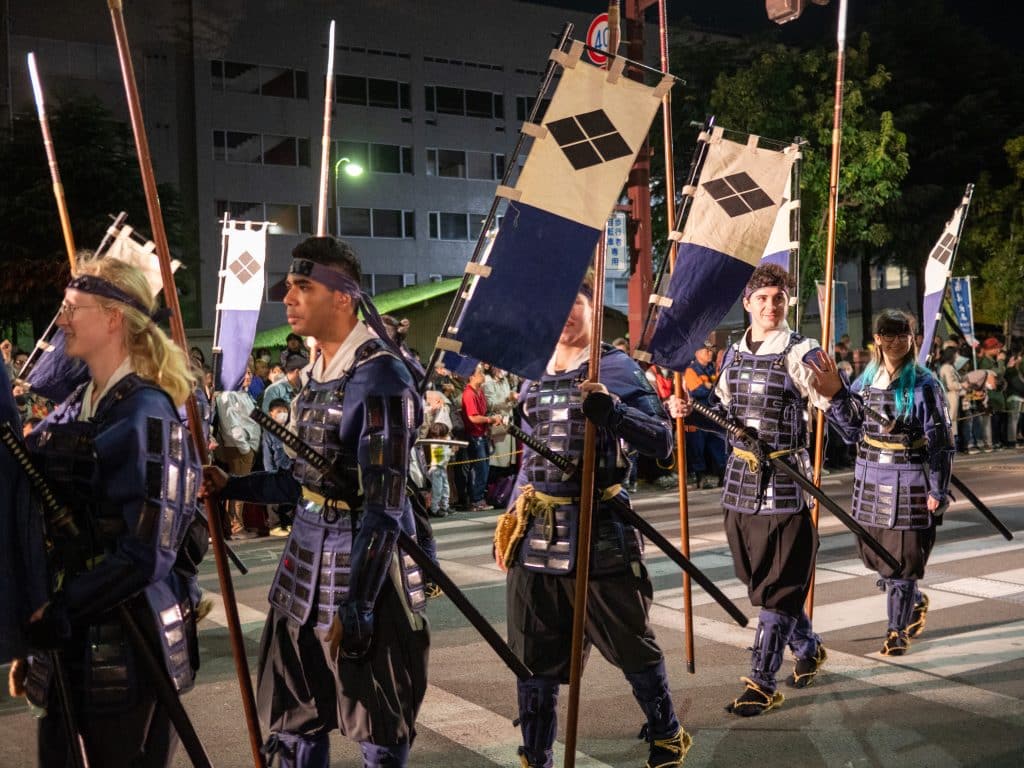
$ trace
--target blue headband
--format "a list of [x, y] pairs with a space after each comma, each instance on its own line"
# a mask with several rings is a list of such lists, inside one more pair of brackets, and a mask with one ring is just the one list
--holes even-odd
[[[352, 296], [358, 300], [362, 292], [361, 286], [349, 276], [339, 271], [307, 259], [293, 259], [288, 271], [289, 276], [293, 275], [310, 279], [322, 284], [326, 287]], [[268, 297], [273, 301], [282, 301], [287, 293], [288, 289], [288, 277], [271, 286], [268, 292]]]
[[81, 275], [71, 280], [67, 287], [81, 292], [98, 296], [120, 302], [127, 305], [153, 320], [159, 321], [169, 317], [169, 311], [159, 308], [152, 311], [136, 298], [109, 281], [95, 275]]

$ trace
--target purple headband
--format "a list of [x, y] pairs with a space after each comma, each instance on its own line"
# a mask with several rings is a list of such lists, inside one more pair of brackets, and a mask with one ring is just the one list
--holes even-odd
[[[295, 275], [308, 278], [322, 284], [330, 289], [351, 295], [356, 299], [360, 298], [362, 291], [361, 286], [348, 276], [343, 273], [307, 259], [293, 259], [288, 271], [288, 275]], [[288, 290], [287, 277], [272, 286], [268, 291], [268, 297], [273, 301], [282, 301]]]
[[157, 309], [152, 312], [140, 301], [112, 283], [95, 275], [82, 275], [70, 281], [67, 287], [81, 292], [98, 296], [117, 301], [127, 305], [140, 312], [144, 315], [154, 320], [166, 319], [169, 315], [164, 309]]

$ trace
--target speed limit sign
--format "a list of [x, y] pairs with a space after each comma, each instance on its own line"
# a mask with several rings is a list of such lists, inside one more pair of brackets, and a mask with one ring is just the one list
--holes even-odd
[[588, 28], [586, 43], [591, 47], [586, 50], [586, 54], [593, 63], [602, 67], [608, 60], [608, 56], [597, 51], [608, 51], [609, 35], [608, 13], [601, 13], [593, 19]]

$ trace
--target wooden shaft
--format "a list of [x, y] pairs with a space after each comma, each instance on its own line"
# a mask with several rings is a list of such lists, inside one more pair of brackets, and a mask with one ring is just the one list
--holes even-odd
[[28, 53], [28, 64], [44, 146], [51, 178], [53, 191], [57, 206], [62, 233], [69, 263], [72, 273], [77, 270], [76, 252], [63, 185], [62, 184], [40, 81], [36, 65], [34, 53]]
[[[108, 0], [111, 17], [126, 94], [153, 238], [160, 266], [165, 301], [171, 313], [170, 324], [173, 339], [186, 355], [189, 349], [170, 261], [169, 245], [164, 225], [124, 19], [121, 0]], [[256, 711], [255, 700], [224, 542], [214, 499], [208, 495], [205, 499], [210, 532], [235, 665], [240, 687], [254, 765], [258, 768], [264, 768], [265, 762], [261, 751], [262, 741]], [[208, 463], [207, 447], [201, 428], [202, 421], [194, 394], [190, 394], [186, 404], [188, 424], [197, 455], [204, 466]]]
[[[577, 736], [580, 690], [583, 667], [583, 649], [586, 621], [593, 511], [596, 493], [595, 482], [597, 451], [597, 426], [587, 419], [585, 426], [582, 469], [580, 481], [580, 505], [578, 523], [573, 612], [573, 628], [570, 661], [570, 679], [565, 738], [565, 768], [574, 768]], [[592, 306], [593, 310], [588, 377], [588, 382], [598, 382], [600, 374], [601, 344], [603, 330], [605, 235], [603, 229], [595, 255], [594, 284]]]
[[[821, 321], [822, 327], [821, 344], [826, 354], [832, 354], [832, 325], [833, 287], [838, 201], [838, 189], [840, 168], [845, 59], [845, 36], [846, 0], [840, 0], [837, 40], [837, 55], [830, 174], [827, 221], [826, 258], [824, 269], [824, 298]], [[815, 422], [815, 441], [812, 483], [820, 488], [824, 453], [825, 417], [823, 412], [817, 410]], [[808, 617], [813, 617], [815, 582], [815, 571], [813, 563], [805, 606]], [[817, 528], [821, 506], [816, 499], [811, 508], [812, 525]]]
[[317, 214], [317, 236], [323, 237], [327, 235], [328, 231], [326, 215], [330, 172], [331, 129], [334, 87], [334, 60], [335, 38], [335, 23], [332, 19], [330, 26], [328, 50], [328, 61], [325, 82], [325, 90], [321, 155], [318, 205]]
[[[667, 91], [663, 98], [662, 110], [665, 175], [666, 222], [668, 232], [672, 232], [676, 225], [673, 129], [671, 91]], [[687, 461], [685, 445], [686, 426], [682, 417], [674, 419], [674, 425], [677, 465], [681, 550], [685, 556], [690, 557], [690, 544], [688, 514], [687, 471]], [[685, 654], [687, 669], [690, 673], [695, 673], [695, 659], [692, 605], [692, 588], [690, 574], [683, 572], [683, 602], [685, 637]], [[666, 0], [658, 0], [661, 58], [661, 67], [664, 72], [669, 72], [669, 57]], [[684, 385], [682, 374], [677, 371], [673, 376], [673, 391], [676, 397], [681, 397]], [[668, 254], [669, 274], [673, 271], [677, 253], [677, 243], [671, 240]]]

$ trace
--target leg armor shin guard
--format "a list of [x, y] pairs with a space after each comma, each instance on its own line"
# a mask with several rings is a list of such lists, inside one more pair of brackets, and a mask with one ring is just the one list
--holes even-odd
[[361, 749], [363, 754], [364, 768], [406, 768], [410, 749], [409, 743], [405, 742], [393, 745], [378, 745], [367, 742], [360, 742]]
[[624, 674], [631, 685], [635, 697], [646, 717], [647, 736], [650, 740], [666, 738], [675, 734], [679, 728], [679, 722], [674, 711], [664, 659], [640, 672]]
[[916, 580], [908, 579], [886, 579], [887, 597], [888, 629], [894, 631], [903, 632], [910, 622], [915, 604]]
[[520, 755], [526, 758], [526, 765], [530, 768], [553, 768], [553, 745], [557, 730], [557, 705], [559, 682], [553, 678], [534, 677], [527, 680], [517, 682], [519, 711], [519, 722], [523, 738], [523, 746], [520, 751]]
[[755, 635], [751, 660], [751, 679], [764, 690], [774, 692], [776, 688], [775, 676], [782, 664], [784, 650], [797, 623], [797, 618], [772, 611], [762, 610], [759, 616], [759, 624]]
[[329, 768], [329, 742], [327, 733], [309, 736], [288, 732], [271, 733], [262, 751], [268, 758], [268, 765], [272, 765], [276, 754], [280, 768]]

